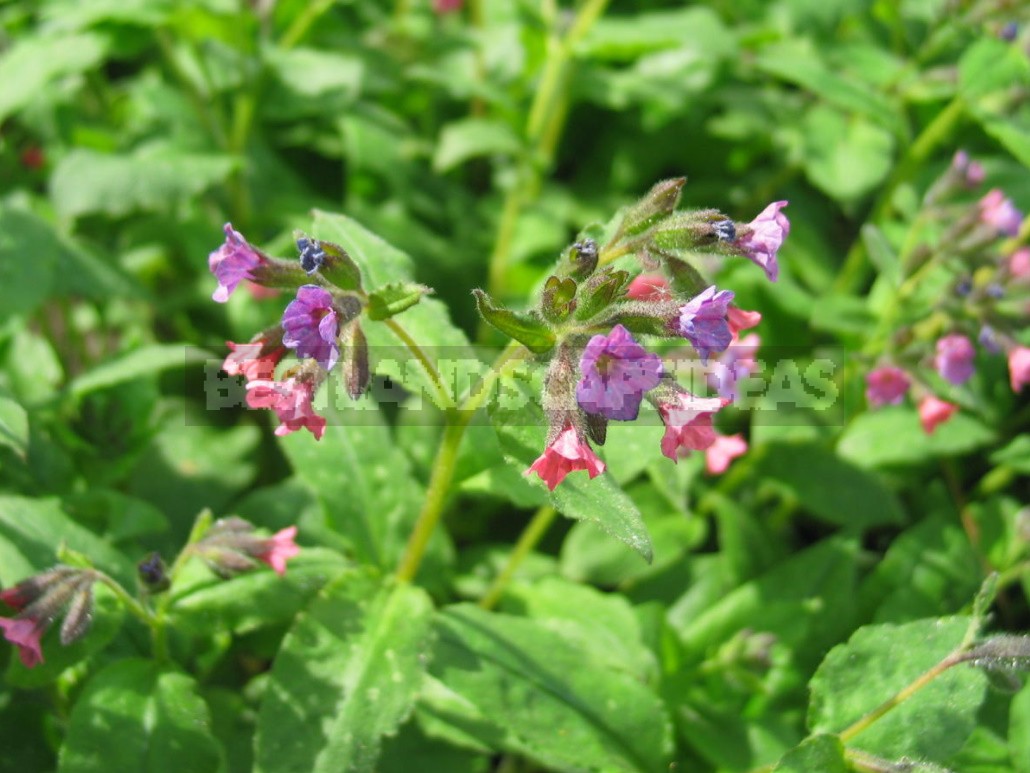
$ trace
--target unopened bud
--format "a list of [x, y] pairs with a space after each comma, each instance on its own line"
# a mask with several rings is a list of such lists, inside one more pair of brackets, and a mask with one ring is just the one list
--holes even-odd
[[623, 218], [619, 231], [625, 235], [632, 236], [643, 232], [655, 225], [672, 213], [678, 204], [682, 189], [686, 182], [686, 177], [679, 177], [659, 182], [642, 198], [627, 210]]
[[317, 272], [332, 284], [341, 289], [355, 291], [361, 289], [361, 273], [359, 267], [342, 247], [334, 243], [315, 239], [296, 231], [294, 235], [299, 253], [299, 260], [302, 270], [309, 276]]
[[546, 282], [542, 293], [540, 309], [544, 318], [552, 322], [559, 323], [565, 321], [575, 309], [577, 304], [575, 298], [577, 290], [577, 284], [573, 279], [569, 278], [562, 279], [557, 276], [550, 276]]
[[159, 553], [153, 552], [137, 565], [138, 578], [149, 593], [158, 593], [167, 589], [170, 584], [165, 564]]
[[592, 239], [585, 239], [574, 243], [567, 249], [567, 258], [569, 266], [565, 271], [568, 275], [578, 280], [586, 279], [595, 271], [598, 261], [598, 244]]
[[369, 363], [369, 351], [367, 341], [359, 322], [355, 322], [342, 328], [339, 339], [341, 353], [340, 360], [344, 385], [350, 397], [356, 400], [366, 391], [371, 379], [371, 373]]
[[84, 577], [80, 582], [78, 588], [73, 595], [60, 630], [60, 640], [62, 645], [66, 646], [76, 641], [88, 632], [93, 620], [93, 577]]
[[579, 320], [590, 320], [605, 310], [616, 300], [621, 298], [629, 281], [629, 275], [626, 271], [608, 269], [591, 277], [581, 288], [578, 305], [575, 311], [575, 318]]

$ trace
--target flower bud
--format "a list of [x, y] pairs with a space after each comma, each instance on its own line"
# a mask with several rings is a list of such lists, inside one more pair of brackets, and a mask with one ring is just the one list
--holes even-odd
[[359, 322], [355, 320], [341, 331], [340, 338], [342, 376], [345, 387], [351, 398], [356, 400], [366, 391], [371, 379], [371, 373], [369, 363], [369, 351], [367, 341]]
[[553, 349], [556, 339], [554, 334], [546, 324], [533, 313], [517, 312], [497, 305], [489, 295], [482, 290], [476, 289], [472, 291], [476, 301], [478, 311], [484, 320], [500, 331], [522, 344], [533, 353], [542, 354]]
[[138, 578], [149, 593], [158, 593], [168, 589], [170, 584], [165, 563], [157, 551], [151, 553], [137, 565]]
[[302, 270], [309, 276], [317, 272], [332, 284], [343, 290], [354, 291], [362, 290], [361, 273], [359, 267], [342, 247], [333, 243], [314, 239], [296, 230], [294, 234], [299, 254], [299, 260]]
[[565, 273], [577, 280], [583, 280], [590, 276], [597, 267], [598, 259], [598, 246], [595, 240], [588, 238], [574, 243], [568, 248], [566, 256], [569, 266], [565, 267]]
[[630, 236], [642, 233], [662, 220], [674, 211], [679, 201], [682, 190], [686, 182], [686, 177], [679, 177], [659, 182], [642, 198], [626, 211], [619, 228], [619, 233]]
[[544, 318], [552, 322], [559, 323], [565, 321], [570, 316], [577, 306], [575, 298], [577, 290], [577, 283], [571, 278], [562, 279], [552, 275], [546, 281], [542, 294], [540, 309]]

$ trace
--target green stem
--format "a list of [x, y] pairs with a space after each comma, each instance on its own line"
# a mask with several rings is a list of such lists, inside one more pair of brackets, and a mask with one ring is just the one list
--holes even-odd
[[[295, 17], [291, 25], [279, 40], [279, 47], [285, 50], [293, 47], [305, 36], [311, 27], [333, 4], [336, 0], [316, 0], [305, 5], [299, 15]], [[403, 0], [399, 0], [397, 4], [398, 9], [407, 4]]]
[[488, 610], [494, 607], [501, 597], [510, 581], [527, 556], [538, 544], [552, 524], [557, 512], [552, 505], [544, 505], [538, 509], [518, 539], [506, 564], [480, 601], [478, 606]]
[[441, 518], [455, 470], [458, 452], [462, 438], [474, 414], [487, 398], [494, 385], [521, 357], [524, 351], [519, 344], [512, 342], [501, 353], [493, 365], [474, 388], [463, 395], [459, 407], [445, 412], [446, 422], [442, 439], [433, 463], [429, 484], [421, 511], [406, 546], [397, 570], [397, 578], [409, 583], [416, 575], [432, 534]]
[[126, 591], [124, 587], [104, 572], [97, 570], [93, 570], [97, 580], [105, 585], [114, 592], [117, 597], [130, 612], [147, 626], [152, 628], [154, 623], [154, 615], [142, 604], [134, 597]]
[[[876, 222], [890, 209], [897, 188], [906, 181], [922, 166], [933, 151], [946, 140], [963, 114], [965, 107], [962, 97], [956, 96], [931, 122], [908, 148], [879, 194], [866, 222]], [[839, 273], [835, 288], [837, 292], [848, 293], [857, 291], [865, 279], [867, 271], [867, 258], [864, 242], [859, 237], [852, 246]]]
[[964, 655], [960, 652], [954, 652], [943, 659], [893, 696], [865, 715], [838, 734], [842, 742], [846, 742], [862, 732], [892, 710], [910, 698], [917, 692], [954, 665], [962, 662]]
[[436, 367], [423, 350], [403, 326], [393, 318], [389, 318], [384, 322], [397, 336], [419, 362], [431, 383], [436, 393], [438, 405], [446, 409], [454, 408], [454, 401]]

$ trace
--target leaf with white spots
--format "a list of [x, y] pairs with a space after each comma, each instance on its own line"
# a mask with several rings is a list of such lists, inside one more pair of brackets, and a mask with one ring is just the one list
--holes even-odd
[[374, 772], [383, 736], [393, 734], [410, 713], [423, 680], [431, 639], [431, 601], [421, 589], [379, 578], [365, 571], [350, 571], [326, 588], [291, 628], [276, 658], [258, 720], [255, 771], [282, 773]]

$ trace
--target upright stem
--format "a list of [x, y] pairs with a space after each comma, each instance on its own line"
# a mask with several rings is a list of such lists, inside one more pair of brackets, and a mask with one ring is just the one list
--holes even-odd
[[437, 396], [437, 404], [446, 409], [454, 408], [454, 401], [436, 367], [419, 345], [403, 326], [393, 318], [388, 318], [385, 323], [401, 340], [412, 354], [419, 362], [431, 383]]
[[538, 509], [518, 539], [506, 564], [478, 604], [484, 609], [490, 609], [494, 607], [501, 597], [510, 581], [527, 556], [538, 544], [549, 528], [557, 514], [556, 509], [550, 505], [545, 505]]

